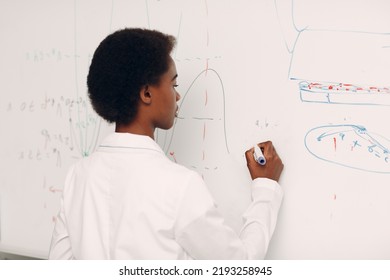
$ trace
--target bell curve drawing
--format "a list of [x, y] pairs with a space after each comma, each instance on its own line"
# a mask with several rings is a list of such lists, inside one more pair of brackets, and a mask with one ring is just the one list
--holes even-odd
[[306, 149], [315, 157], [324, 161], [359, 170], [370, 172], [390, 174], [390, 140], [378, 134], [369, 131], [363, 126], [349, 124], [345, 125], [327, 125], [316, 127], [308, 131], [305, 136], [304, 141]]
[[[181, 98], [178, 103], [179, 107], [173, 128], [168, 131], [157, 131], [156, 136], [157, 141], [170, 159], [187, 167], [195, 170], [205, 178], [208, 174], [213, 173], [213, 177], [223, 169], [224, 160], [229, 154], [225, 117], [225, 90], [222, 77], [218, 71], [221, 60], [222, 62], [221, 46], [215, 38], [211, 24], [215, 19], [214, 12], [219, 11], [219, 6], [206, 0], [199, 4], [197, 11], [185, 9], [180, 13], [176, 28], [177, 32], [177, 45], [172, 56], [183, 75], [179, 75], [186, 85], [178, 88]], [[188, 37], [188, 21], [197, 13], [197, 17], [192, 19], [201, 27], [198, 36], [198, 48], [184, 48], [188, 42], [194, 41], [193, 36]], [[189, 67], [186, 71], [181, 70], [190, 65], [195, 69], [199, 69], [193, 72]]]
[[[163, 146], [165, 151], [171, 159], [194, 169], [202, 173], [208, 170], [212, 171], [218, 169], [218, 162], [215, 160], [228, 154], [229, 151], [226, 132], [225, 115], [225, 92], [223, 82], [217, 71], [211, 68], [207, 68], [199, 73], [191, 83], [183, 95], [176, 120], [170, 135]], [[191, 128], [189, 132], [188, 127]]]

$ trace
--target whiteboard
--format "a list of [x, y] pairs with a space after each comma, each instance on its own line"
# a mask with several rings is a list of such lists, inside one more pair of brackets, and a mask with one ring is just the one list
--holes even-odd
[[179, 115], [172, 130], [156, 132], [156, 139], [169, 158], [200, 173], [208, 185], [229, 225], [238, 232], [242, 223], [240, 216], [250, 202], [249, 178], [243, 153], [257, 142], [272, 140], [286, 167], [280, 181], [285, 193], [277, 227], [267, 255], [267, 259], [390, 259], [390, 163], [388, 157], [390, 146], [390, 126], [385, 124], [389, 114], [390, 60], [390, 4], [384, 0], [356, 1], [323, 1], [315, 0], [273, 1], [171, 0], [52, 1], [0, 0], [0, 78], [0, 127], [1, 131], [0, 168], [0, 251], [47, 259], [51, 236], [68, 167], [77, 160], [92, 153], [103, 137], [114, 130], [93, 112], [87, 98], [86, 77], [93, 52], [101, 40], [113, 31], [126, 27], [142, 27], [161, 30], [177, 37], [177, 46], [172, 55], [177, 65], [179, 89], [181, 95]]

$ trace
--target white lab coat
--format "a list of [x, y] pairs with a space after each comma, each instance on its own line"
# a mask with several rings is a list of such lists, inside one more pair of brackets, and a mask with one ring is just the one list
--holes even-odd
[[112, 133], [102, 143], [95, 153], [72, 166], [67, 176], [60, 209], [53, 234], [49, 259], [260, 259], [264, 257], [276, 223], [278, 211], [282, 200], [282, 191], [278, 183], [269, 179], [257, 179], [253, 181], [252, 192], [253, 201], [244, 215], [245, 223], [239, 236], [225, 224], [204, 181], [197, 173], [169, 160], [155, 141], [149, 137], [124, 133]]

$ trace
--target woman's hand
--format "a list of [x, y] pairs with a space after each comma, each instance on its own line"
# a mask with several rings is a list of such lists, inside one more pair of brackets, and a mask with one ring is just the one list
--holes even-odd
[[245, 153], [247, 164], [252, 180], [258, 178], [268, 178], [274, 180], [278, 182], [284, 166], [273, 145], [271, 141], [267, 141], [258, 144], [258, 145], [262, 151], [264, 156], [266, 160], [266, 165], [261, 165], [255, 160], [254, 155], [254, 149], [253, 147]]

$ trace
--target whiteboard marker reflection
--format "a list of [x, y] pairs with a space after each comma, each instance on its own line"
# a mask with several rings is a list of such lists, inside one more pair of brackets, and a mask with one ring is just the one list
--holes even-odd
[[257, 162], [261, 165], [265, 165], [266, 164], [266, 160], [261, 149], [258, 145], [254, 145], [254, 158], [256, 161]]

